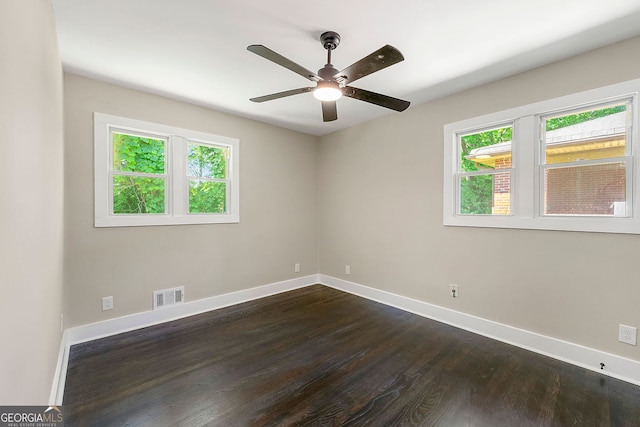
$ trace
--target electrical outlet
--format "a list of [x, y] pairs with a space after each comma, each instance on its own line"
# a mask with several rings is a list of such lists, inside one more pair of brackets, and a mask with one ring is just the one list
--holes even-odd
[[300, 263], [296, 263], [294, 266], [294, 272], [298, 273], [298, 271], [299, 273], [301, 268]]
[[450, 289], [450, 296], [454, 298], [458, 298], [459, 296], [459, 288], [457, 284], [451, 284], [449, 285]]
[[637, 328], [621, 324], [619, 326], [619, 341], [628, 344], [636, 346], [637, 342]]
[[351, 274], [351, 270], [349, 265], [345, 265], [345, 273], [346, 275], [350, 275]]
[[114, 306], [113, 303], [113, 298], [112, 296], [102, 297], [102, 311], [112, 310]]

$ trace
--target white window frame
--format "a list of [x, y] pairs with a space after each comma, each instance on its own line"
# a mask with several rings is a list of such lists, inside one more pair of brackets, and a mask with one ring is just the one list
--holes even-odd
[[[638, 167], [640, 154], [638, 136], [638, 94], [640, 90], [640, 78], [629, 81], [497, 112], [444, 125], [443, 225], [450, 226], [482, 227], [597, 232], [640, 234], [640, 191]], [[544, 215], [543, 173], [544, 163], [540, 124], [543, 117], [552, 113], [626, 99], [631, 99], [630, 126], [627, 135], [627, 206], [627, 216], [555, 215]], [[479, 130], [497, 127], [510, 122], [514, 122], [512, 152], [511, 215], [459, 215], [459, 192], [457, 183], [459, 155], [458, 135], [472, 133]]]
[[[94, 226], [101, 227], [151, 226], [160, 225], [239, 223], [239, 143], [238, 139], [170, 126], [111, 115], [95, 112], [94, 117], [94, 205], [95, 209]], [[166, 140], [165, 151], [165, 172], [167, 181], [165, 187], [165, 214], [113, 214], [112, 148], [111, 134], [112, 130], [135, 133]], [[190, 141], [195, 143], [228, 148], [230, 153], [227, 168], [227, 213], [189, 213], [189, 179], [186, 166], [187, 154], [187, 146]]]

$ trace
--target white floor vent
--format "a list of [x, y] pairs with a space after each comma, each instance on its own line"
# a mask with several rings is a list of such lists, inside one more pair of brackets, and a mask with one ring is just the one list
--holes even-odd
[[153, 309], [163, 308], [174, 305], [184, 303], [184, 286], [174, 288], [157, 291], [154, 291], [153, 296], [154, 303], [153, 304]]

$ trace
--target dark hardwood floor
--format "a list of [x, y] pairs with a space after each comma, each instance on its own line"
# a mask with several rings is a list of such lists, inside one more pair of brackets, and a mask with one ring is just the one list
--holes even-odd
[[71, 347], [64, 399], [66, 426], [367, 426], [640, 426], [640, 387], [630, 384], [333, 289], [318, 285]]

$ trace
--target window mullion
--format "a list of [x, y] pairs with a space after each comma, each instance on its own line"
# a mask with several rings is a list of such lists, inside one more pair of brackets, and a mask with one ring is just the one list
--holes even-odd
[[625, 217], [633, 217], [636, 210], [635, 205], [637, 204], [637, 200], [638, 196], [633, 193], [634, 188], [637, 188], [633, 179], [635, 172], [635, 163], [633, 157], [629, 156], [628, 160], [626, 162], [626, 197], [627, 199]]
[[564, 169], [573, 167], [590, 166], [617, 163], [623, 163], [627, 164], [631, 158], [629, 155], [624, 157], [616, 157], [606, 158], [591, 160], [582, 160], [569, 162], [546, 164], [541, 165], [543, 170], [558, 169]]
[[187, 180], [195, 180], [211, 182], [215, 182], [230, 183], [229, 179], [217, 178], [202, 177], [196, 176], [186, 175]]
[[138, 177], [157, 178], [165, 179], [170, 175], [168, 174], [159, 174], [140, 172], [118, 171], [111, 170], [110, 173], [111, 175], [126, 176]]
[[173, 191], [172, 205], [173, 211], [175, 216], [183, 216], [188, 214], [188, 182], [186, 170], [186, 161], [187, 139], [181, 136], [174, 135], [171, 139], [172, 145], [171, 149], [172, 157], [171, 165], [172, 169], [172, 193]]
[[476, 176], [493, 175], [503, 174], [511, 172], [514, 169], [510, 168], [505, 168], [501, 169], [491, 169], [476, 171], [462, 172], [458, 172], [458, 177]]
[[514, 122], [514, 139], [516, 142], [513, 146], [512, 150], [513, 162], [513, 189], [512, 194], [513, 214], [522, 217], [532, 217], [535, 208], [536, 200], [536, 169], [535, 154], [537, 146], [535, 136], [536, 121], [534, 116], [531, 115], [520, 118]]

